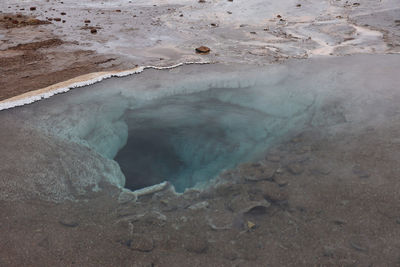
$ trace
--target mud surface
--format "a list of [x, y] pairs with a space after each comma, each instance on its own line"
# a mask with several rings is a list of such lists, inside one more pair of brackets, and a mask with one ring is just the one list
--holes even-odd
[[[397, 160], [386, 155], [398, 153], [398, 143], [393, 144], [389, 141], [398, 135], [398, 124], [388, 129], [366, 129], [356, 135], [339, 135], [326, 138], [312, 131], [306, 132], [273, 148], [262, 162], [243, 165], [236, 170], [226, 172], [221, 176], [230, 184], [217, 186], [208, 192], [190, 191], [178, 197], [167, 189], [152, 195], [140, 197], [137, 202], [118, 203], [118, 191], [112, 188], [104, 189], [109, 193], [93, 193], [85, 196], [86, 201], [56, 204], [34, 200], [23, 202], [1, 202], [1, 234], [0, 253], [2, 266], [83, 266], [266, 266], [398, 266], [399, 230], [399, 186], [396, 168]], [[275, 172], [274, 177], [255, 179], [253, 175], [272, 168]]]

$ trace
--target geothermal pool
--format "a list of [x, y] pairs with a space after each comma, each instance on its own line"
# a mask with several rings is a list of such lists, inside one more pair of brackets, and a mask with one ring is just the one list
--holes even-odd
[[[24, 125], [63, 142], [59, 148], [62, 152], [71, 143], [100, 159], [95, 165], [85, 164], [85, 156], [74, 166], [65, 161], [57, 174], [59, 180], [78, 179], [74, 187], [86, 187], [92, 183], [96, 189], [101, 181], [134, 190], [167, 181], [173, 184], [177, 192], [182, 192], [187, 188], [207, 186], [221, 171], [232, 168], [241, 163], [261, 160], [272, 145], [311, 128], [317, 128], [324, 134], [334, 134], [341, 131], [355, 131], [360, 128], [384, 124], [388, 116], [396, 116], [400, 110], [395, 99], [400, 99], [397, 85], [400, 57], [395, 55], [381, 56], [354, 56], [334, 59], [316, 58], [305, 61], [293, 61], [279, 65], [268, 66], [224, 65], [220, 64], [192, 65], [166, 70], [146, 70], [142, 73], [122, 78], [113, 78], [29, 105], [1, 112], [5, 116], [9, 116], [15, 121], [21, 121]], [[82, 168], [72, 175], [67, 169]]]

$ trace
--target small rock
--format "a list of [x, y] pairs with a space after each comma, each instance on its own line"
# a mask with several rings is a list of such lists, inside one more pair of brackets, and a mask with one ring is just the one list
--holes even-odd
[[239, 169], [240, 175], [244, 177], [245, 180], [249, 181], [253, 181], [270, 180], [272, 179], [276, 171], [277, 167], [275, 164], [262, 164], [264, 165], [257, 163], [245, 163], [241, 165], [240, 164]]
[[92, 22], [89, 20], [86, 20], [83, 22], [88, 24]]
[[261, 191], [262, 195], [268, 200], [272, 202], [280, 202], [284, 201], [288, 199], [288, 195], [286, 191], [281, 189], [278, 185], [272, 182], [266, 181], [263, 182], [258, 184], [257, 183], [257, 188]]
[[285, 177], [278, 175], [276, 176], [275, 176], [273, 180], [275, 180], [273, 181], [281, 187], [285, 186], [289, 184], [288, 180]]
[[127, 245], [130, 249], [142, 252], [151, 252], [154, 248], [154, 243], [153, 239], [142, 235], [135, 235], [134, 237], [127, 242]]
[[188, 207], [188, 209], [193, 210], [197, 210], [204, 209], [208, 208], [209, 204], [207, 201], [202, 201], [204, 202], [200, 202], [192, 205]]
[[115, 12], [120, 13], [122, 11], [118, 9], [119, 10], [115, 10]]
[[232, 14], [232, 12], [231, 11], [227, 11], [228, 14]]
[[366, 252], [368, 249], [365, 247], [364, 247], [357, 242], [353, 241], [350, 241], [350, 246], [354, 249], [361, 252]]
[[250, 221], [247, 221], [247, 228], [250, 230], [256, 228], [256, 224]]
[[352, 173], [356, 175], [360, 178], [367, 178], [371, 175], [368, 172], [361, 168], [362, 167], [358, 165], [354, 165], [352, 171], [354, 172]]
[[254, 32], [250, 32], [250, 34], [257, 34], [257, 33], [253, 31]]
[[323, 256], [332, 258], [334, 255], [334, 248], [329, 246], [324, 246], [323, 249]]
[[64, 16], [65, 15], [67, 14], [64, 12], [59, 13]]
[[97, 29], [91, 29], [90, 31], [92, 34], [96, 34], [97, 33]]
[[344, 225], [347, 223], [345, 220], [339, 219], [335, 219], [334, 221], [333, 219], [333, 223], [337, 225], [341, 225], [339, 226]]
[[31, 12], [32, 11], [36, 10], [36, 7], [30, 7]]
[[264, 199], [254, 200], [250, 199], [249, 195], [247, 194], [242, 194], [233, 198], [228, 205], [228, 207], [231, 211], [244, 214], [248, 213], [253, 214], [263, 214], [267, 212], [267, 210], [271, 205], [268, 201]]
[[195, 50], [197, 53], [206, 54], [210, 52], [211, 50], [211, 49], [205, 46], [201, 46], [195, 49]]
[[297, 4], [296, 7], [301, 7], [301, 4]]
[[59, 21], [57, 22], [61, 21], [61, 18], [54, 18], [54, 21]]
[[295, 162], [293, 163], [289, 163], [287, 166], [288, 171], [292, 174], [295, 175], [299, 175], [304, 172], [304, 167], [299, 163]]
[[320, 167], [317, 167], [311, 170], [311, 173], [315, 175], [327, 175], [331, 173], [331, 169], [327, 167], [322, 166], [318, 166]]
[[79, 224], [80, 223], [72, 218], [63, 218], [59, 220], [59, 223], [64, 226], [73, 228], [78, 226]]
[[206, 252], [209, 246], [209, 243], [206, 237], [205, 236], [193, 234], [193, 235], [186, 236], [186, 237], [183, 242], [183, 245], [186, 250], [190, 252], [199, 254], [204, 253]]
[[199, 3], [205, 3], [207, 1], [203, 0], [198, 0]]

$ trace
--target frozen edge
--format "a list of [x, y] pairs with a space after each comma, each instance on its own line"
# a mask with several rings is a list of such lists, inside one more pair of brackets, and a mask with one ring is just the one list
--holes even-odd
[[94, 84], [106, 79], [114, 77], [123, 77], [135, 74], [138, 74], [142, 72], [146, 69], [154, 69], [158, 70], [171, 69], [176, 68], [183, 65], [200, 64], [211, 64], [211, 62], [185, 62], [169, 66], [164, 67], [152, 66], [145, 66], [137, 67], [132, 69], [121, 71], [97, 72], [82, 75], [66, 81], [54, 84], [44, 88], [32, 91], [1, 101], [0, 102], [0, 111], [24, 105], [33, 103], [40, 100], [48, 98], [54, 95], [67, 92], [72, 89]]

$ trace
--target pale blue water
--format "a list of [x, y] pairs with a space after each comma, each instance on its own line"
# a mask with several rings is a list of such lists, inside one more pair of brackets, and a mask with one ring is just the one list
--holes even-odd
[[[14, 115], [33, 127], [61, 139], [83, 145], [104, 158], [104, 166], [108, 166], [107, 161], [115, 159], [122, 169], [113, 169], [114, 174], [122, 171], [126, 179], [125, 185], [120, 183], [121, 179], [107, 176], [110, 183], [135, 189], [154, 184], [167, 180], [173, 183], [179, 192], [189, 187], [200, 186], [218, 175], [222, 170], [234, 167], [240, 163], [262, 159], [266, 151], [271, 145], [314, 126], [333, 135], [343, 124], [355, 127], [379, 124], [385, 114], [397, 112], [397, 104], [390, 100], [399, 95], [393, 79], [378, 78], [387, 76], [396, 77], [397, 69], [390, 66], [398, 63], [398, 56], [387, 56], [356, 56], [344, 58], [295, 61], [283, 65], [263, 66], [192, 65], [165, 71], [147, 70], [138, 75], [108, 80], [11, 111]], [[81, 177], [90, 176], [90, 170]]]

